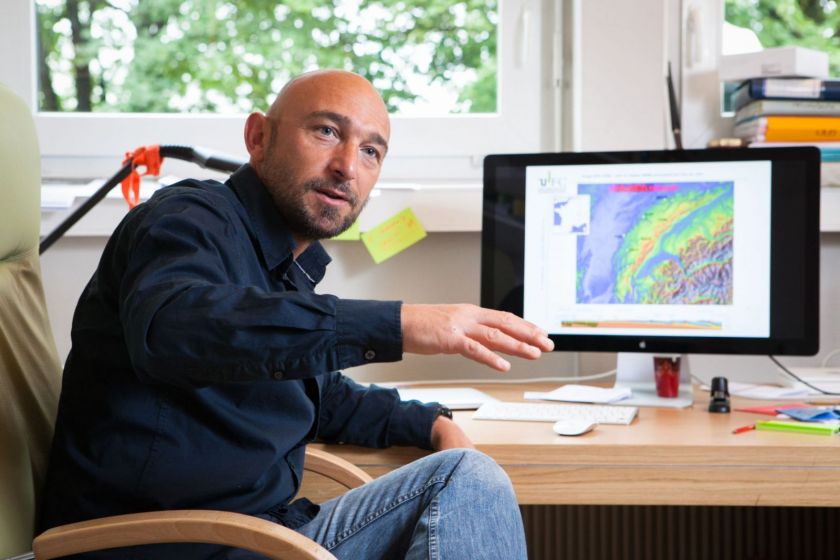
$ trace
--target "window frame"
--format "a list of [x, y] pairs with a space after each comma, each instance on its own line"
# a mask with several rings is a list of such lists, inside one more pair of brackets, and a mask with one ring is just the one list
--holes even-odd
[[685, 148], [704, 148], [711, 139], [732, 136], [733, 115], [721, 115], [721, 85], [718, 72], [721, 57], [722, 35], [722, 25], [725, 18], [724, 0], [687, 0], [682, 3], [680, 30], [680, 59], [682, 63], [680, 67], [682, 134], [683, 143]]
[[[542, 35], [550, 35], [541, 23], [543, 12], [551, 11], [549, 0], [500, 0], [499, 35], [498, 112], [494, 114], [473, 114], [423, 118], [392, 116], [392, 146], [382, 174], [383, 179], [402, 180], [438, 179], [481, 179], [481, 159], [487, 153], [538, 151], [546, 148], [548, 129], [557, 129], [558, 119], [541, 119], [545, 96], [543, 76], [546, 58], [551, 56], [549, 49], [542, 48]], [[32, 0], [6, 0], [0, 10], [0, 80], [22, 96], [33, 110], [45, 164], [44, 175], [64, 168], [62, 174], [95, 176], [113, 170], [114, 158], [140, 145], [153, 144], [185, 144], [245, 157], [242, 131], [246, 115], [111, 113], [41, 113], [37, 111], [35, 9]], [[78, 140], [79, 130], [85, 130], [84, 143]]]

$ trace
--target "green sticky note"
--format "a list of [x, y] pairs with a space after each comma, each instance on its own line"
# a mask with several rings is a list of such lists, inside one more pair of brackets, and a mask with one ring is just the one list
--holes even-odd
[[426, 233], [411, 209], [407, 208], [372, 229], [361, 234], [361, 238], [372, 257], [374, 262], [378, 264], [399, 253], [425, 237]]
[[336, 236], [331, 238], [331, 240], [344, 241], [355, 241], [360, 239], [361, 235], [360, 228], [358, 220], [346, 230], [340, 234]]

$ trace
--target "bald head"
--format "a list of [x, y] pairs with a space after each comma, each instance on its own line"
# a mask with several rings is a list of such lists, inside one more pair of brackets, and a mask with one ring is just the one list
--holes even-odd
[[385, 125], [386, 135], [381, 140], [387, 150], [387, 141], [390, 134], [390, 123], [387, 109], [380, 95], [368, 80], [357, 74], [343, 70], [325, 69], [310, 72], [297, 76], [285, 84], [272, 104], [267, 114], [268, 118], [275, 121], [282, 118], [288, 113], [294, 113], [314, 104], [328, 102], [332, 99], [341, 99], [346, 102], [350, 102], [355, 110], [361, 110]]
[[254, 113], [249, 116], [245, 130], [245, 139], [252, 166], [273, 198], [278, 209], [302, 247], [310, 240], [334, 236], [351, 225], [364, 205], [379, 175], [390, 137], [390, 124], [387, 109], [380, 95], [366, 79], [354, 73], [338, 70], [320, 70], [299, 76], [285, 85], [266, 114]]

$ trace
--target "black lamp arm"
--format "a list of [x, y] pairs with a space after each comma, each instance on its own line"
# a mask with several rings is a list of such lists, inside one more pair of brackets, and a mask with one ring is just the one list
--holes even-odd
[[[59, 239], [97, 204], [115, 187], [131, 173], [133, 161], [129, 160], [117, 173], [110, 178], [46, 236], [41, 240], [38, 253], [42, 254]], [[160, 145], [160, 158], [170, 157], [195, 163], [204, 168], [231, 173], [241, 167], [245, 162], [226, 154], [215, 154], [202, 149], [188, 146], [170, 145]]]

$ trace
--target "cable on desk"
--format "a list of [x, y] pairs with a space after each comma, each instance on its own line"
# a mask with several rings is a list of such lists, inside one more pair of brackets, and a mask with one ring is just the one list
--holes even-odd
[[829, 364], [830, 359], [836, 355], [840, 354], [840, 348], [836, 348], [832, 350], [823, 358], [823, 359], [821, 363], [821, 367], [828, 367], [828, 362]]
[[772, 355], [767, 355], [786, 375], [812, 389], [824, 395], [836, 396], [840, 396], [840, 393], [827, 391], [804, 380], [787, 368]]
[[442, 385], [465, 384], [515, 384], [549, 382], [560, 382], [564, 383], [596, 380], [611, 376], [615, 374], [617, 370], [613, 369], [607, 371], [585, 376], [561, 377], [547, 377], [504, 379], [482, 379], [478, 378], [458, 379], [422, 380], [412, 381], [384, 381], [380, 382], [374, 381], [369, 382], [382, 386], [396, 387], [394, 386], [406, 387], [416, 385], [424, 385], [429, 384]]
[[711, 383], [709, 381], [702, 379], [696, 375], [692, 373], [689, 373], [689, 377], [693, 382], [699, 386], [704, 387], [709, 387]]

